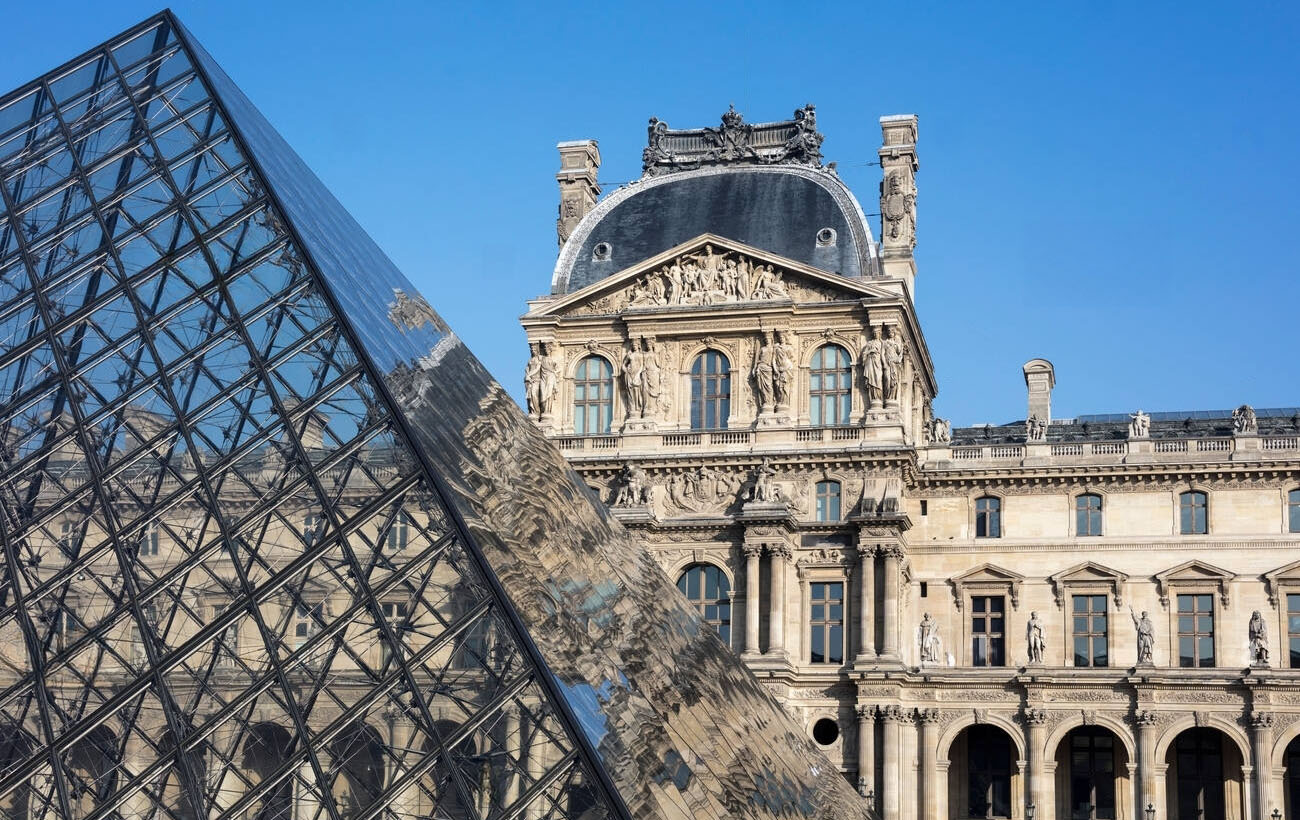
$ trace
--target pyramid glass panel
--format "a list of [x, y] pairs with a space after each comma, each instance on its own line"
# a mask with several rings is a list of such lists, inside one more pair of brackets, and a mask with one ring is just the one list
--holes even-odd
[[17, 820], [167, 818], [174, 820], [368, 820], [374, 818], [866, 817], [866, 807], [617, 523], [594, 505], [563, 461], [444, 323], [175, 18], [165, 12], [0, 100], [0, 523], [0, 816]]

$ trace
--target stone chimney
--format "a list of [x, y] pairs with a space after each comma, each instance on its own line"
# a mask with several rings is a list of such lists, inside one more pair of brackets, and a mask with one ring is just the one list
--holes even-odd
[[598, 172], [601, 160], [597, 142], [593, 140], [564, 141], [557, 144], [561, 160], [561, 168], [556, 177], [560, 190], [560, 199], [557, 223], [558, 244], [562, 247], [582, 217], [593, 209], [600, 194]]
[[1050, 362], [1044, 359], [1033, 359], [1023, 365], [1023, 371], [1028, 391], [1028, 418], [1036, 416], [1047, 424], [1051, 422], [1051, 392], [1055, 385], [1054, 368]]
[[919, 167], [916, 149], [918, 134], [918, 118], [915, 114], [881, 116], [882, 146], [878, 151], [882, 169], [880, 195], [882, 271], [885, 277], [902, 280], [909, 295], [914, 296], [913, 290], [915, 271], [913, 252], [916, 242], [916, 210], [917, 194], [915, 175]]

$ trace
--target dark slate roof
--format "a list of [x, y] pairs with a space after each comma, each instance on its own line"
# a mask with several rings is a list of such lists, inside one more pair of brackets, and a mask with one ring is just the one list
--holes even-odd
[[[733, 168], [700, 175], [683, 173], [633, 185], [614, 194], [582, 223], [569, 242], [580, 243], [562, 252], [553, 287], [555, 293], [570, 293], [707, 232], [844, 276], [859, 277], [869, 273], [874, 253], [870, 231], [843, 183], [826, 171], [781, 173], [779, 166], [760, 169]], [[835, 246], [819, 247], [816, 238], [822, 228], [832, 228], [836, 234]], [[610, 259], [595, 260], [592, 253], [599, 243], [610, 243]]]
[[[1233, 433], [1232, 410], [1213, 410], [1205, 411], [1151, 412], [1150, 439], [1229, 437]], [[1080, 416], [1073, 419], [1054, 420], [1048, 427], [1048, 441], [1054, 443], [1092, 441], [1123, 440], [1127, 438], [1129, 414], [1097, 414]], [[1026, 439], [1025, 420], [1019, 420], [1008, 424], [953, 428], [952, 433], [952, 446], [1024, 443]], [[1256, 410], [1259, 435], [1300, 435], [1300, 408], [1266, 408]]]

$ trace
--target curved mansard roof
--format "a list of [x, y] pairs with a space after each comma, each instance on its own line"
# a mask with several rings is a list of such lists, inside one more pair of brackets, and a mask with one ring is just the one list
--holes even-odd
[[[584, 217], [562, 249], [553, 277], [552, 294], [573, 292], [700, 235], [714, 234], [846, 277], [873, 276], [876, 271], [877, 247], [860, 204], [834, 171], [795, 164], [706, 167], [646, 178], [615, 191]], [[825, 227], [835, 232], [831, 242], [817, 239]], [[596, 253], [601, 244], [607, 245], [608, 253]]]

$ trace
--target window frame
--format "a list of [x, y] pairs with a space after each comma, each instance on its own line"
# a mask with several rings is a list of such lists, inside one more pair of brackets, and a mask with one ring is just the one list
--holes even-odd
[[[1067, 614], [1069, 635], [1070, 666], [1074, 668], [1112, 668], [1111, 660], [1113, 655], [1113, 642], [1111, 638], [1112, 621], [1111, 616], [1110, 595], [1104, 591], [1090, 591], [1080, 590], [1070, 595], [1070, 608]], [[1077, 663], [1078, 657], [1076, 647], [1080, 634], [1077, 630], [1077, 620], [1082, 616], [1089, 621], [1088, 628], [1082, 635], [1088, 642], [1088, 662], [1084, 664]], [[1100, 633], [1093, 630], [1097, 610], [1090, 608], [1097, 600], [1101, 601], [1103, 608], [1100, 613], [1103, 620], [1103, 628]], [[1098, 638], [1105, 641], [1105, 662], [1100, 664], [1096, 663], [1095, 642]], [[1077, 602], [1087, 600], [1090, 603], [1085, 615], [1080, 616]]]
[[[1199, 488], [1194, 488], [1179, 492], [1176, 500], [1175, 513], [1175, 518], [1177, 533], [1181, 535], [1206, 535], [1210, 533], [1209, 492]], [[1198, 532], [1195, 517], [1197, 508], [1195, 503], [1198, 495], [1202, 501], [1200, 508], [1203, 516], [1202, 527]], [[1189, 530], [1184, 518], [1184, 507], [1191, 511], [1192, 518]], [[1185, 504], [1185, 499], [1191, 502]]]
[[[848, 578], [842, 577], [812, 577], [808, 579], [808, 606], [804, 622], [807, 628], [808, 647], [805, 653], [806, 663], [820, 667], [833, 667], [842, 666], [848, 662], [849, 629], [848, 612]], [[814, 658], [814, 637], [820, 632], [824, 649], [821, 661]], [[838, 660], [831, 658], [831, 648], [835, 645], [833, 634], [837, 624], [839, 629], [838, 647], [840, 655]], [[838, 587], [839, 597], [832, 597], [829, 589], [822, 590], [822, 597], [816, 597], [819, 587]], [[838, 604], [839, 618], [831, 617], [829, 610]], [[816, 617], [816, 609], [819, 605], [824, 612], [820, 618]]]
[[[974, 515], [972, 533], [974, 539], [999, 539], [1005, 535], [1005, 528], [1002, 521], [1003, 503], [1003, 498], [997, 495], [985, 494], [974, 499], [973, 509]], [[993, 521], [994, 527], [989, 526], [989, 520]], [[993, 534], [989, 534], [990, 529], [997, 530]], [[979, 533], [983, 524], [984, 534]], [[987, 516], [993, 516], [992, 520]]]
[[[814, 486], [814, 520], [819, 523], [837, 523], [843, 521], [843, 484], [839, 480], [827, 478], [817, 482]], [[833, 516], [829, 508], [832, 501], [834, 505]], [[833, 495], [829, 492], [832, 486], [834, 490]], [[823, 494], [823, 486], [828, 490]], [[823, 500], [827, 502], [824, 509]]]
[[[1284, 634], [1287, 639], [1287, 663], [1285, 668], [1300, 668], [1300, 592], [1283, 592], [1283, 618]], [[1296, 608], [1292, 609], [1293, 600]]]
[[[571, 409], [574, 435], [606, 436], [611, 435], [616, 401], [616, 392], [614, 388], [615, 372], [612, 363], [603, 355], [592, 353], [579, 360], [573, 372]], [[604, 367], [599, 378], [592, 378], [589, 368], [595, 362]], [[590, 429], [586, 421], [594, 410], [597, 422]], [[595, 399], [589, 394], [593, 388], [596, 392]]]
[[[1007, 596], [991, 592], [971, 594], [966, 618], [968, 635], [968, 666], [972, 668], [1007, 668], [1007, 649], [1008, 617]], [[977, 647], [980, 636], [984, 636], [986, 647], [984, 653], [989, 662], [977, 663], [978, 652]], [[1002, 622], [1000, 631], [992, 631], [990, 621], [996, 616], [1000, 616]], [[980, 620], [985, 621], [986, 628], [982, 631], [976, 631], [977, 624]], [[995, 646], [1000, 662], [992, 663]], [[999, 612], [990, 607], [995, 600], [1001, 608]]]
[[[723, 643], [732, 647], [734, 606], [734, 591], [731, 577], [720, 565], [705, 560], [692, 560], [676, 571], [676, 586], [688, 600], [704, 622], [714, 627]], [[716, 571], [717, 579], [726, 585], [725, 597], [707, 598], [708, 570]], [[700, 582], [698, 599], [690, 596], [688, 574], [696, 570], [702, 570], [703, 575]], [[709, 607], [725, 608], [727, 614], [725, 620], [720, 617], [710, 619], [708, 612]], [[725, 626], [726, 630], [725, 635], [718, 627]], [[681, 588], [685, 581], [687, 589]]]
[[[852, 423], [853, 397], [853, 363], [851, 354], [840, 344], [832, 341], [815, 348], [809, 361], [808, 401], [810, 425], [815, 427], [844, 426]], [[826, 367], [826, 352], [836, 351], [834, 367]], [[832, 387], [827, 387], [827, 379], [831, 379]], [[826, 420], [828, 415], [834, 418]]]
[[1300, 534], [1300, 488], [1293, 488], [1284, 491], [1284, 532], [1290, 534]]
[[[1073, 515], [1072, 519], [1074, 536], [1090, 538], [1105, 536], [1105, 503], [1104, 498], [1101, 494], [1089, 491], [1076, 494], [1073, 498]], [[1095, 508], [1082, 506], [1094, 499], [1096, 503]], [[1086, 522], [1086, 526], [1080, 526]], [[1095, 532], [1093, 526], [1095, 522]]]
[[[1219, 655], [1217, 643], [1219, 635], [1217, 620], [1218, 603], [1214, 592], [1201, 590], [1188, 590], [1175, 593], [1171, 615], [1174, 628], [1172, 636], [1174, 644], [1171, 658], [1177, 658], [1177, 668], [1216, 668]], [[1185, 635], [1190, 637], [1194, 642], [1191, 663], [1184, 663], [1182, 644]], [[1208, 638], [1210, 650], [1210, 664], [1200, 664], [1200, 641]], [[1208, 602], [1208, 614], [1210, 625], [1208, 634], [1200, 630], [1199, 617], [1206, 617], [1207, 611], [1200, 609], [1201, 599]], [[1191, 617], [1193, 621], [1193, 629], [1189, 632], [1185, 632], [1182, 627], [1182, 617]], [[1185, 615], [1182, 607], [1184, 599], [1191, 599], [1192, 609]]]
[[[724, 353], [714, 348], [706, 348], [695, 355], [688, 372], [689, 388], [689, 427], [693, 431], [727, 430], [729, 425], [732, 395], [730, 358]], [[715, 373], [709, 369], [715, 361], [718, 368]], [[710, 420], [716, 423], [711, 426], [707, 424]]]

